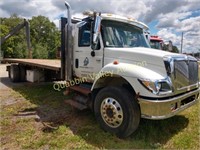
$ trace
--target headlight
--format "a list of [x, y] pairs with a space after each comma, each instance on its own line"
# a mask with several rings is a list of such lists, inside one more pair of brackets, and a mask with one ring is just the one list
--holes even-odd
[[170, 85], [170, 81], [168, 79], [158, 80], [153, 81], [148, 79], [138, 79], [138, 80], [146, 89], [155, 94], [159, 95], [163, 95], [172, 93], [172, 88], [173, 90], [171, 83]]

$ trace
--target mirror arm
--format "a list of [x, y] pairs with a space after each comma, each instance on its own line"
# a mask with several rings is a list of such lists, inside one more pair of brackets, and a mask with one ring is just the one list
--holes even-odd
[[97, 12], [94, 12], [94, 19], [92, 28], [92, 32], [91, 36], [92, 34], [91, 39], [92, 49], [95, 50], [97, 46], [98, 42], [98, 40], [100, 33], [101, 19], [100, 14], [101, 16], [101, 13], [97, 14]]

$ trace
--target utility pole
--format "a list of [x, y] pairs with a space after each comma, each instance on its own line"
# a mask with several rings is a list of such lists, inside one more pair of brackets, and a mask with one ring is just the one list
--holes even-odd
[[182, 31], [181, 42], [181, 52], [182, 54], [183, 42], [183, 33]]

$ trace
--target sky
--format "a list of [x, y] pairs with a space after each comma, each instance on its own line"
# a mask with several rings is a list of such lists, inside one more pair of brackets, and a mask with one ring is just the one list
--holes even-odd
[[[80, 17], [83, 11], [88, 10], [100, 12], [105, 13], [111, 13], [129, 17], [136, 19], [148, 25], [150, 29], [150, 33], [153, 35], [157, 35], [164, 39], [165, 42], [172, 41], [173, 45], [177, 46], [180, 51], [181, 40], [181, 36], [183, 32], [183, 48], [182, 52], [186, 52], [191, 53], [200, 51], [200, 0], [66, 0], [71, 5], [72, 15], [76, 17]], [[34, 16], [42, 15], [48, 17], [52, 21], [59, 27], [59, 18], [67, 16], [67, 12], [64, 4], [64, 0], [0, 0], [0, 17], [10, 17], [11, 14], [15, 13], [21, 17], [30, 19]]]

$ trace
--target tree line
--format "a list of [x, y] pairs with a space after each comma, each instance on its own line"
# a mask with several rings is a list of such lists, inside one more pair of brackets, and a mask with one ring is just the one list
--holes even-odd
[[[43, 16], [39, 15], [41, 16], [34, 16], [30, 19], [28, 20], [30, 23], [30, 35], [31, 41], [32, 57], [35, 58], [47, 59], [52, 59], [56, 58], [56, 54], [57, 50], [60, 45], [60, 32], [54, 23], [50, 21], [47, 17]], [[4, 57], [7, 58], [27, 58], [28, 56], [28, 50], [26, 40], [25, 28], [24, 28], [8, 39], [1, 45], [1, 49]], [[24, 19], [19, 17], [18, 17], [15, 13], [8, 18], [0, 18], [1, 19], [0, 30], [0, 35], [1, 37], [5, 36], [16, 26], [24, 21]]]
[[[167, 51], [174, 52], [175, 53], [179, 53], [179, 51], [177, 47], [178, 46], [174, 46], [170, 40], [169, 43], [169, 44], [164, 43], [162, 49], [162, 50]], [[171, 50], [169, 49], [170, 41], [171, 43]]]
[[[59, 46], [60, 48], [60, 32], [54, 23], [50, 21], [47, 17], [39, 15], [40, 16], [33, 16], [30, 20], [29, 18], [30, 26], [30, 35], [31, 41], [32, 57], [35, 58], [47, 59], [52, 59], [56, 58], [56, 53], [58, 49]], [[16, 34], [8, 39], [1, 45], [1, 49], [3, 54], [3, 57], [8, 58], [28, 58], [28, 50], [26, 40], [25, 28], [21, 30]], [[2, 37], [8, 34], [10, 30], [11, 30], [20, 23], [21, 23], [25, 20], [24, 19], [19, 17], [15, 14], [14, 14], [7, 18], [0, 18], [1, 19], [0, 30], [0, 36]], [[177, 47], [176, 46], [172, 46], [172, 52], [176, 52], [177, 53], [179, 52]], [[168, 50], [168, 44], [164, 44], [163, 46], [163, 50]]]

